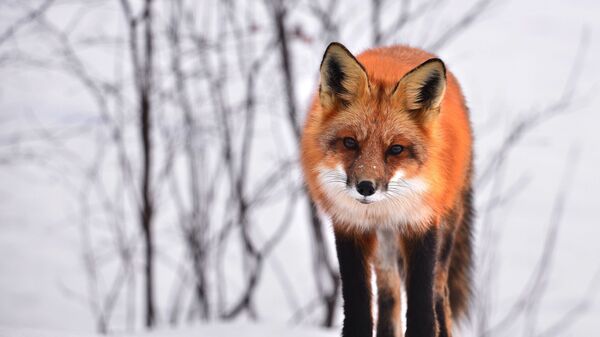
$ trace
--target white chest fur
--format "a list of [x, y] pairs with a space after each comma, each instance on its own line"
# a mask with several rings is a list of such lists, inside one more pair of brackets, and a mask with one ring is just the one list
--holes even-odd
[[[347, 175], [341, 165], [334, 168], [318, 168], [319, 183], [328, 201], [328, 206], [325, 212], [334, 222], [361, 229], [371, 229], [383, 226], [400, 231], [407, 226], [426, 226], [433, 214], [432, 209], [426, 202], [424, 196], [428, 186], [422, 178], [404, 178], [404, 172], [399, 171], [391, 178], [385, 191], [377, 190], [375, 194], [366, 198], [359, 195], [354, 188], [347, 186]], [[368, 201], [363, 204], [360, 199]]]

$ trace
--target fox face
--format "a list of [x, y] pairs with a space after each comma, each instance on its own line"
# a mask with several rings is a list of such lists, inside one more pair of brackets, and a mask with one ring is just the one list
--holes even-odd
[[429, 195], [432, 180], [429, 172], [428, 159], [432, 155], [431, 138], [435, 136], [435, 127], [446, 86], [446, 76], [444, 64], [438, 59], [430, 59], [407, 73], [396, 84], [369, 79], [365, 68], [341, 45], [332, 43], [325, 53], [321, 66], [321, 80], [319, 92], [319, 106], [312, 108], [320, 111], [311, 115], [309, 123], [320, 127], [305, 129], [306, 137], [312, 137], [318, 150], [304, 149], [304, 155], [320, 157], [309, 169], [315, 174], [314, 188], [309, 185], [321, 208], [338, 222], [357, 228], [368, 228], [374, 226], [390, 226], [396, 228], [403, 224], [426, 227], [435, 210]]

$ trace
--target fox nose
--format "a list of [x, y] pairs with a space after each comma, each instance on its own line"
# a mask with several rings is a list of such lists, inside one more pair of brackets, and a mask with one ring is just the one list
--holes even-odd
[[358, 183], [356, 186], [357, 191], [362, 195], [366, 197], [367, 197], [374, 194], [375, 192], [375, 185], [370, 181], [366, 180]]

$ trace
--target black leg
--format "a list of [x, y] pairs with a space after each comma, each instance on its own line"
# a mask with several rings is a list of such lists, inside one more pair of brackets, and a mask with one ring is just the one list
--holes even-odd
[[436, 316], [434, 308], [434, 273], [437, 255], [437, 251], [438, 235], [437, 230], [433, 229], [423, 235], [404, 242], [407, 267], [407, 278], [406, 282], [407, 294], [407, 311], [406, 315], [407, 325], [406, 337], [436, 337], [438, 330]]
[[448, 325], [446, 314], [446, 308], [445, 310], [446, 305], [444, 302], [446, 299], [442, 297], [436, 299], [435, 308], [436, 314], [438, 319], [439, 333], [438, 337], [449, 337]]
[[[436, 266], [435, 276], [436, 276], [434, 288], [435, 310], [438, 322], [439, 332], [438, 337], [452, 337], [452, 318], [449, 298], [448, 277], [449, 260], [452, 254], [454, 242], [454, 231], [450, 229], [440, 230], [439, 235], [440, 245], [439, 243], [438, 262]], [[455, 217], [450, 220], [456, 221]]]
[[[396, 309], [399, 304], [397, 301], [398, 296], [394, 294], [390, 293], [390, 289], [378, 287], [378, 306], [377, 333], [377, 337], [396, 337], [400, 332], [395, 330], [402, 327], [398, 324], [399, 317], [395, 317], [399, 314]], [[394, 291], [399, 291], [399, 289], [395, 289]]]
[[371, 302], [370, 269], [369, 260], [372, 248], [373, 237], [365, 235], [363, 238], [357, 239], [340, 232], [336, 231], [335, 235], [337, 252], [342, 283], [342, 292], [344, 303], [343, 307], [344, 311], [344, 317], [342, 333], [342, 337], [372, 337], [373, 322], [371, 312]]

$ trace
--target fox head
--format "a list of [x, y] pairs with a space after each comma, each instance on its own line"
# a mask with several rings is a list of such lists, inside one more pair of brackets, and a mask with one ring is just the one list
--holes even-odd
[[370, 77], [367, 69], [340, 43], [331, 43], [325, 52], [320, 69], [320, 81], [317, 113], [312, 115], [313, 123], [320, 126], [315, 135], [322, 155], [317, 166], [319, 188], [327, 197], [328, 210], [341, 221], [352, 222], [405, 222], [424, 221], [430, 212], [425, 195], [430, 183], [426, 175], [426, 163], [430, 154], [428, 144], [434, 130], [446, 89], [446, 68], [440, 59], [432, 58], [417, 66], [392, 82]]

